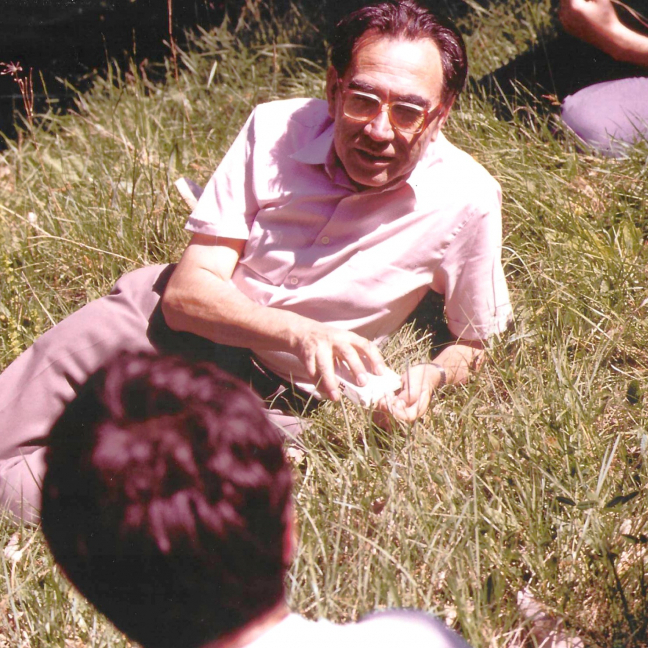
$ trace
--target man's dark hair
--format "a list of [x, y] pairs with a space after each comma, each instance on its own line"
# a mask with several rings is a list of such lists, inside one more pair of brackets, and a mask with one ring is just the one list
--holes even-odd
[[463, 38], [453, 23], [447, 18], [435, 15], [416, 0], [383, 0], [357, 9], [338, 22], [333, 32], [330, 51], [331, 63], [340, 78], [344, 75], [351, 62], [357, 44], [365, 34], [372, 32], [380, 36], [412, 40], [430, 38], [437, 46], [440, 53], [444, 77], [443, 102], [446, 107], [462, 91], [467, 75], [467, 55]]
[[280, 435], [267, 419], [257, 397], [244, 384], [205, 363], [191, 364], [179, 358], [124, 354], [92, 376], [66, 408], [51, 431], [43, 489], [42, 527], [54, 557], [74, 585], [124, 633], [147, 648], [196, 647], [242, 626], [284, 599], [284, 549], [290, 514], [291, 474], [283, 455]]

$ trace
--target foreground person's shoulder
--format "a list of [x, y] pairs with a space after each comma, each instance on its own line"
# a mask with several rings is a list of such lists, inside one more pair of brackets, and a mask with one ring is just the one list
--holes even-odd
[[412, 610], [391, 610], [370, 615], [362, 619], [356, 626], [357, 632], [362, 634], [362, 640], [373, 647], [404, 646], [411, 648], [470, 648], [464, 639], [444, 625], [440, 620], [425, 612]]

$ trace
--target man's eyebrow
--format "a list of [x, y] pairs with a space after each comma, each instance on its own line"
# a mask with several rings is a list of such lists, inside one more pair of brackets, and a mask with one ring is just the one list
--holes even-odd
[[[414, 104], [423, 108], [428, 108], [430, 103], [423, 98], [415, 94], [395, 95], [391, 94], [391, 101], [397, 101]], [[348, 84], [348, 88], [377, 95], [376, 89], [372, 85], [359, 80], [351, 80]]]
[[413, 104], [418, 106], [422, 108], [429, 108], [429, 102], [417, 95], [411, 94], [406, 95], [392, 95], [392, 101], [398, 101]]

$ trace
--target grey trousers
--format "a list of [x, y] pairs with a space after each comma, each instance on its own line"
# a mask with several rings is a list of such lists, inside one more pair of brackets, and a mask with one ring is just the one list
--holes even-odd
[[607, 156], [618, 157], [627, 154], [629, 147], [638, 142], [648, 142], [648, 77], [635, 77], [598, 83], [585, 88], [565, 98], [562, 107], [562, 120], [582, 141]]
[[[82, 383], [95, 371], [121, 351], [169, 352], [178, 353], [197, 359], [214, 361], [217, 365], [244, 380], [249, 379], [251, 359], [250, 351], [217, 345], [191, 334], [171, 331], [164, 322], [159, 305], [160, 296], [172, 271], [172, 266], [150, 266], [128, 273], [119, 279], [110, 294], [88, 304], [62, 321], [42, 336], [0, 374], [0, 504], [24, 521], [33, 522], [38, 520], [41, 499], [40, 493], [45, 467], [45, 452], [49, 430]], [[289, 434], [299, 433], [301, 422], [293, 416], [274, 411], [269, 417]]]

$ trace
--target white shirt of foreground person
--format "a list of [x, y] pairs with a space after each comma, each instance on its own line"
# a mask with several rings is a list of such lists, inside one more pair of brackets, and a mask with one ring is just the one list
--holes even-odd
[[[254, 111], [208, 183], [186, 227], [197, 234], [247, 240], [230, 282], [257, 304], [291, 311], [378, 342], [398, 329], [429, 289], [444, 295], [449, 328], [454, 335], [465, 340], [483, 340], [504, 330], [512, 314], [501, 262], [501, 193], [498, 183], [473, 158], [450, 143], [440, 132], [409, 175], [385, 186], [358, 190], [339, 163], [333, 144], [334, 126], [325, 100], [297, 99], [261, 104]], [[297, 357], [285, 352], [252, 348], [263, 364], [273, 371], [309, 390], [314, 389]]]
[[255, 640], [247, 644], [246, 648], [330, 648], [397, 648], [401, 646], [408, 648], [469, 648], [467, 643], [458, 635], [445, 627], [441, 622], [427, 614], [417, 611], [395, 610], [371, 615], [360, 622], [343, 625], [337, 625], [325, 620], [317, 621], [310, 621], [296, 614], [291, 614]]

